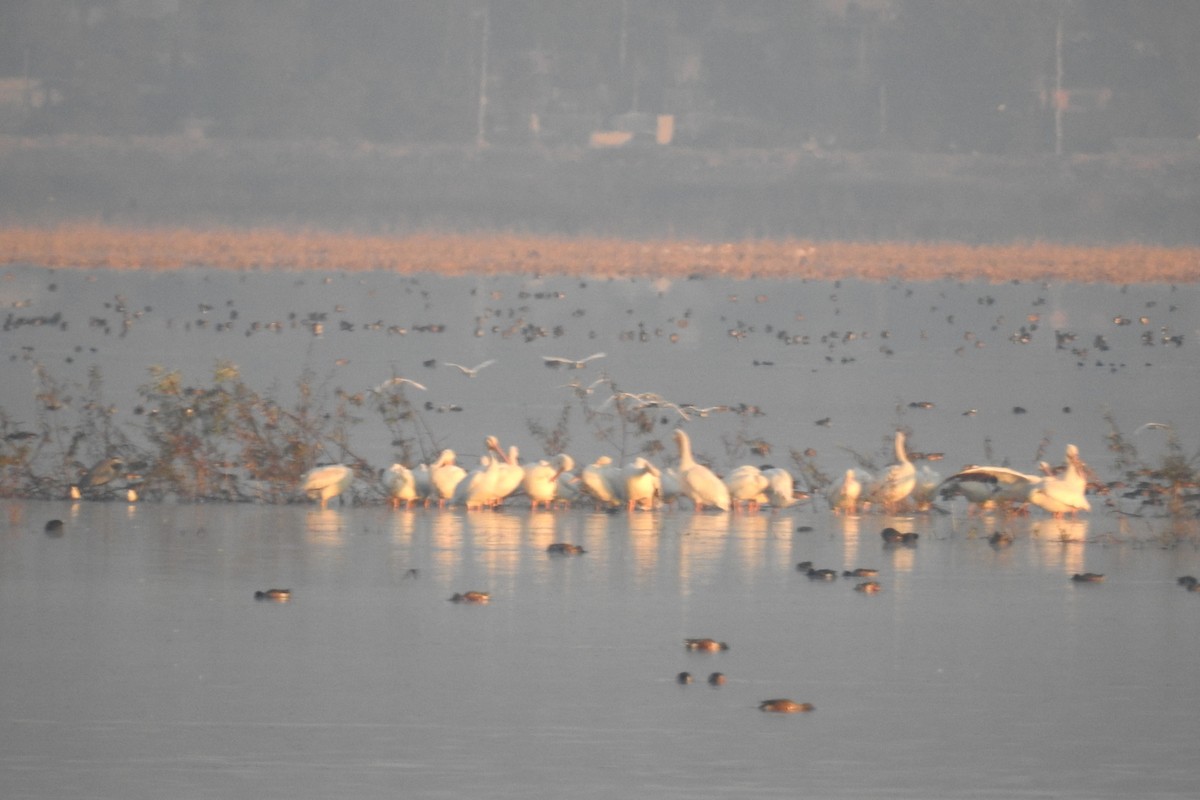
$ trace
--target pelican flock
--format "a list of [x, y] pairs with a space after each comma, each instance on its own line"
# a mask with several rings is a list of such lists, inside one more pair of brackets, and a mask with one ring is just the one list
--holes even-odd
[[[445, 448], [431, 461], [411, 467], [397, 463], [377, 474], [376, 488], [393, 507], [459, 507], [471, 510], [498, 508], [510, 497], [522, 497], [532, 510], [587, 502], [602, 510], [655, 511], [685, 497], [695, 511], [756, 511], [764, 506], [776, 512], [809, 497], [808, 491], [797, 491], [792, 473], [769, 465], [740, 464], [722, 475], [697, 460], [689, 434], [678, 427], [672, 433], [678, 452], [676, 463], [659, 466], [643, 455], [618, 466], [610, 456], [601, 456], [576, 473], [576, 461], [566, 452], [522, 465], [517, 446], [502, 447], [496, 436], [486, 436], [477, 468], [469, 472], [457, 463], [456, 452]], [[944, 479], [928, 465], [915, 466], [907, 451], [905, 431], [896, 430], [893, 441], [895, 461], [875, 475], [854, 466], [825, 484], [824, 497], [831, 512], [854, 515], [868, 509], [890, 514], [937, 509], [936, 503], [965, 498], [968, 514], [984, 510], [1021, 511], [1036, 507], [1056, 518], [1092, 510], [1087, 497], [1087, 468], [1074, 444], [1066, 445], [1064, 467], [1054, 468], [1041, 464], [1041, 474], [1027, 474], [1004, 466], [968, 466]], [[355, 478], [355, 469], [342, 463], [315, 467], [302, 477], [301, 490], [325, 508], [330, 500], [345, 493]], [[106, 458], [81, 485], [87, 487], [113, 480], [123, 462]]]

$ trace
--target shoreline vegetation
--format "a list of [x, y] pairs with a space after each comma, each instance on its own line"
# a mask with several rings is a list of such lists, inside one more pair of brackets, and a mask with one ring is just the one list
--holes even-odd
[[950, 242], [755, 240], [717, 242], [554, 236], [497, 232], [461, 233], [419, 233], [389, 236], [315, 229], [251, 228], [130, 227], [92, 222], [72, 222], [49, 226], [12, 226], [0, 229], [0, 262], [56, 268], [169, 271], [187, 269], [303, 271], [385, 271], [406, 274], [430, 273], [445, 276], [529, 274], [600, 278], [698, 278], [815, 280], [914, 281], [960, 280], [989, 282], [1034, 281], [1093, 283], [1192, 283], [1200, 280], [1200, 248], [1126, 244], [1091, 246], [1037, 242], [979, 245]]

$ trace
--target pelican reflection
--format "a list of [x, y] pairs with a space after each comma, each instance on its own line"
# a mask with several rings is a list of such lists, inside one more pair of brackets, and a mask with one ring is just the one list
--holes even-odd
[[1088, 519], [1059, 519], [1047, 518], [1034, 520], [1030, 527], [1031, 536], [1046, 542], [1083, 542], [1087, 540], [1089, 529]]
[[344, 543], [344, 521], [340, 512], [336, 510], [327, 508], [316, 508], [305, 512], [305, 526], [306, 538], [310, 543], [330, 547], [338, 547]]

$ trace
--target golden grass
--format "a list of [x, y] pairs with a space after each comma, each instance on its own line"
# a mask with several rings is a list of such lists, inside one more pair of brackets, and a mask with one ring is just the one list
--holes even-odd
[[54, 227], [13, 227], [0, 229], [0, 261], [7, 264], [23, 263], [58, 268], [100, 268], [124, 270], [173, 270], [187, 268], [298, 271], [310, 270], [430, 273], [453, 276], [529, 273], [586, 277], [679, 278], [695, 275], [735, 278], [903, 280], [1044, 281], [1124, 283], [1188, 283], [1200, 280], [1200, 248], [1170, 248], [1132, 244], [1098, 247], [1039, 242], [978, 246], [957, 243], [760, 241], [717, 243], [545, 237], [497, 233], [461, 234], [422, 233], [403, 236], [374, 236], [313, 230], [249, 229], [128, 228], [75, 222]]

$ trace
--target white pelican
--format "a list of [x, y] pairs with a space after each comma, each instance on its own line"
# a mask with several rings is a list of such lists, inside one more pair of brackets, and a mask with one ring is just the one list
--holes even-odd
[[640, 507], [650, 511], [655, 508], [661, 493], [660, 470], [645, 458], [640, 456], [622, 469], [623, 492], [627, 509], [632, 511]]
[[451, 502], [454, 506], [460, 505], [469, 510], [476, 510], [495, 505], [497, 498], [496, 485], [500, 475], [499, 469], [501, 462], [497, 459], [485, 455], [480, 457], [480, 466], [468, 473], [466, 477], [458, 483]]
[[329, 499], [339, 496], [352, 482], [354, 475], [353, 470], [348, 466], [339, 464], [316, 467], [308, 471], [302, 478], [302, 490], [310, 497], [319, 498], [321, 508], [325, 510]]
[[619, 479], [619, 469], [612, 466], [612, 459], [607, 456], [600, 456], [597, 460], [583, 469], [580, 478], [582, 491], [590, 496], [599, 504], [606, 507], [616, 505], [620, 500], [616, 483]]
[[684, 494], [692, 500], [698, 512], [706, 506], [712, 506], [727, 512], [731, 506], [729, 491], [720, 478], [707, 467], [697, 463], [693, 456], [689, 436], [681, 429], [677, 428], [674, 432], [674, 437], [678, 446], [680, 455], [679, 472]]
[[395, 463], [384, 471], [382, 482], [387, 490], [389, 501], [393, 508], [398, 508], [402, 502], [409, 509], [420, 497], [415, 474], [402, 464]]
[[832, 511], [850, 514], [856, 514], [858, 510], [858, 503], [863, 490], [863, 483], [869, 483], [872, 479], [865, 472], [852, 468], [848, 468], [843, 476], [833, 482], [826, 491], [826, 498]]
[[592, 360], [606, 357], [606, 353], [598, 352], [579, 360], [562, 357], [550, 356], [542, 356], [543, 360], [547, 366], [555, 367], [564, 366], [576, 369], [583, 369], [587, 363]]
[[396, 386], [406, 384], [411, 385], [420, 390], [425, 391], [427, 387], [413, 380], [397, 376], [389, 379], [374, 388], [372, 391], [378, 394], [382, 394], [385, 389], [391, 386]]
[[751, 465], [742, 465], [731, 471], [724, 480], [732, 504], [735, 510], [743, 503], [749, 512], [755, 510], [761, 501], [766, 501], [766, 492], [770, 484], [769, 480], [758, 467]]
[[772, 467], [763, 470], [763, 475], [768, 479], [768, 486], [765, 493], [767, 500], [771, 506], [778, 508], [788, 508], [796, 502], [794, 480], [791, 474], [786, 470], [779, 468]]
[[944, 480], [939, 486], [939, 497], [946, 499], [962, 495], [970, 505], [980, 509], [995, 506], [1022, 505], [1028, 502], [1030, 493], [1034, 486], [1041, 482], [1042, 476], [1025, 474], [1006, 467], [974, 466], [962, 470]]
[[569, 455], [562, 453], [547, 461], [543, 460], [535, 464], [527, 465], [524, 469], [522, 488], [531, 501], [531, 509], [536, 509], [540, 502], [548, 509], [559, 494], [559, 476], [575, 468], [573, 460]]
[[1085, 468], [1075, 445], [1069, 443], [1066, 447], [1066, 464], [1064, 472], [1060, 475], [1048, 475], [1042, 478], [1031, 489], [1028, 496], [1029, 502], [1049, 512], [1056, 518], [1068, 513], [1073, 515], [1080, 511], [1090, 511], [1091, 507], [1086, 498], [1086, 478], [1084, 474]]
[[472, 378], [476, 377], [477, 373], [481, 370], [495, 363], [496, 359], [489, 359], [473, 367], [468, 367], [458, 364], [450, 362], [444, 362], [446, 366], [457, 368], [468, 377]]
[[886, 468], [871, 486], [868, 496], [871, 501], [881, 503], [887, 513], [894, 513], [899, 505], [911, 494], [916, 485], [916, 471], [914, 465], [909, 461], [905, 448], [905, 434], [899, 430], [895, 433], [895, 451], [897, 463]]
[[485, 441], [485, 448], [497, 454], [499, 462], [497, 469], [498, 474], [495, 487], [497, 503], [501, 502], [510, 495], [517, 491], [522, 486], [525, 476], [525, 471], [519, 462], [519, 449], [514, 445], [510, 446], [507, 453], [502, 450], [497, 437], [493, 436], [488, 436]]
[[430, 467], [430, 479], [433, 490], [430, 496], [437, 501], [439, 508], [444, 507], [447, 502], [453, 499], [457, 484], [466, 477], [466, 469], [456, 464], [456, 455], [452, 449], [445, 449]]

